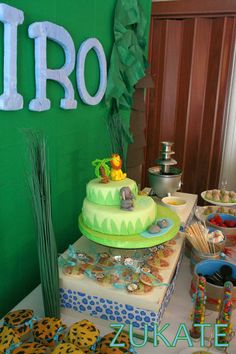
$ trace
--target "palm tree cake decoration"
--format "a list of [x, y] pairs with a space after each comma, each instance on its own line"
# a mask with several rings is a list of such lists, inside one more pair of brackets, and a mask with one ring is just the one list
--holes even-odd
[[106, 164], [112, 159], [110, 158], [105, 158], [103, 159], [97, 159], [93, 161], [92, 160], [92, 164], [95, 168], [95, 174], [97, 178], [101, 178], [100, 182], [103, 183], [107, 183], [111, 180], [109, 179], [110, 171], [110, 167]]
[[[122, 172], [122, 160], [118, 154], [112, 154], [112, 158], [97, 159], [93, 161], [92, 160], [92, 164], [95, 168], [95, 174], [97, 178], [101, 178], [100, 182], [103, 183], [108, 183], [110, 180], [115, 181], [119, 181], [124, 180], [127, 176], [127, 174]], [[110, 161], [111, 167], [111, 168], [106, 164]]]

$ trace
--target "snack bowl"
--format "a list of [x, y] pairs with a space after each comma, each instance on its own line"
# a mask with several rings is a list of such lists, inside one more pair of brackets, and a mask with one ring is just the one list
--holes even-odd
[[184, 209], [186, 207], [187, 203], [185, 199], [178, 197], [173, 196], [170, 196], [162, 198], [162, 203], [167, 207], [176, 212], [177, 212]]
[[218, 215], [223, 221], [224, 224], [225, 220], [227, 223], [230, 219], [231, 220], [234, 222], [236, 222], [236, 216], [230, 214], [218, 213], [212, 213], [207, 216], [206, 222], [207, 226], [212, 227], [210, 228], [216, 229], [222, 231], [222, 232], [226, 238], [226, 246], [232, 246], [236, 244], [236, 227], [223, 227], [215, 224], [210, 221], [210, 220], [214, 218]]
[[226, 238], [224, 234], [219, 230], [214, 228], [208, 227], [209, 232], [208, 237], [208, 241], [212, 246], [213, 247], [219, 247], [220, 251], [223, 252], [225, 247], [226, 242]]
[[[205, 277], [212, 276], [217, 272], [220, 272], [222, 266], [230, 266], [232, 270], [232, 276], [235, 280], [236, 276], [236, 265], [231, 263], [224, 260], [215, 260], [205, 260], [195, 265], [193, 279], [191, 285], [191, 294], [195, 293], [199, 279], [200, 274]], [[219, 304], [223, 297], [223, 293], [224, 291], [222, 286], [215, 285], [207, 281], [206, 286], [206, 308], [215, 311], [219, 311]], [[232, 295], [233, 305], [233, 309], [236, 309], [236, 287], [234, 285]]]

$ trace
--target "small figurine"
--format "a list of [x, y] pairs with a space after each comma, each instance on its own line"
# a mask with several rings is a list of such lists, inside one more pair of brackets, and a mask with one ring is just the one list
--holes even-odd
[[159, 220], [157, 223], [157, 224], [161, 229], [166, 228], [169, 226], [169, 223], [167, 219], [161, 219], [163, 220]]
[[111, 165], [110, 177], [112, 181], [118, 181], [122, 180], [126, 178], [127, 174], [122, 172], [121, 168], [122, 166], [122, 161], [119, 155], [117, 154], [112, 154], [112, 157], [110, 161]]
[[161, 228], [157, 225], [153, 224], [155, 225], [152, 225], [149, 227], [147, 231], [152, 234], [155, 234], [160, 232]]
[[93, 161], [92, 160], [92, 164], [95, 168], [95, 174], [97, 178], [101, 178], [100, 182], [103, 183], [107, 183], [110, 181], [109, 177], [110, 173], [110, 169], [108, 165], [106, 164], [112, 159], [108, 158], [107, 158], [100, 160], [101, 159], [97, 159]]
[[123, 187], [120, 189], [121, 203], [121, 209], [127, 210], [128, 211], [132, 211], [134, 206], [133, 202], [134, 196], [129, 187]]

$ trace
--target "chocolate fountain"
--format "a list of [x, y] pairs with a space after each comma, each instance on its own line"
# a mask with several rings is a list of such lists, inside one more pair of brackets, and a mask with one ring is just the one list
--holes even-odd
[[149, 180], [152, 191], [154, 193], [159, 197], [164, 197], [171, 194], [180, 189], [181, 185], [181, 181], [182, 171], [178, 168], [174, 167], [178, 162], [171, 157], [176, 153], [172, 150], [173, 142], [163, 141], [161, 144], [161, 150], [159, 159], [157, 161], [157, 166], [152, 167], [148, 169], [149, 175]]

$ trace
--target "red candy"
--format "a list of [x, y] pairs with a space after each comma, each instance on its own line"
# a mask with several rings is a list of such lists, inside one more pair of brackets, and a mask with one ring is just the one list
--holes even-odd
[[227, 220], [223, 223], [225, 223], [226, 227], [235, 227], [236, 226], [236, 222], [232, 220]]
[[231, 219], [223, 221], [222, 217], [220, 215], [216, 214], [213, 218], [209, 219], [209, 222], [214, 225], [226, 228], [228, 227], [231, 228], [236, 227], [236, 222], [233, 220], [229, 220]]

